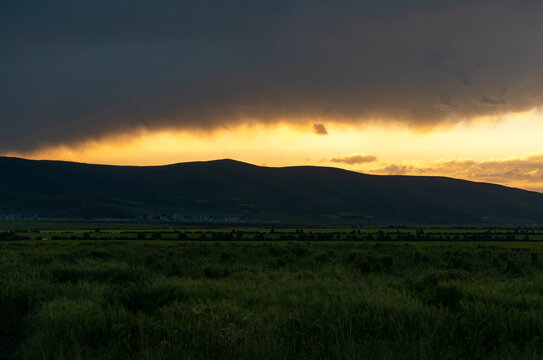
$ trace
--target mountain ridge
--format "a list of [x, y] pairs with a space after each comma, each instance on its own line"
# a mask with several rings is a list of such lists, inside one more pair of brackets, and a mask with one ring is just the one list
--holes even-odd
[[67, 217], [134, 217], [144, 214], [179, 214], [191, 216], [239, 216], [258, 221], [326, 224], [543, 224], [543, 194], [501, 185], [435, 176], [379, 175], [364, 174], [334, 167], [306, 166], [272, 167], [259, 166], [231, 159], [188, 162], [154, 166], [128, 166], [91, 164], [53, 160], [31, 160], [14, 157], [0, 157], [0, 214], [18, 214]]

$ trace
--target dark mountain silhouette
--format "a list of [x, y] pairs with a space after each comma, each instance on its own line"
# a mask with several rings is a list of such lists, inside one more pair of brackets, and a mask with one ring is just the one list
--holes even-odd
[[182, 163], [164, 166], [143, 167], [94, 165], [59, 161], [37, 161], [6, 157], [0, 157], [0, 214], [17, 214], [80, 218], [91, 217], [133, 217], [143, 214], [178, 214], [190, 216], [245, 217], [255, 221], [275, 221], [297, 223], [341, 224], [543, 224], [543, 194], [493, 184], [473, 182], [442, 177], [398, 176], [386, 176], [368, 175], [336, 168], [307, 166], [276, 168], [262, 167], [231, 160]]

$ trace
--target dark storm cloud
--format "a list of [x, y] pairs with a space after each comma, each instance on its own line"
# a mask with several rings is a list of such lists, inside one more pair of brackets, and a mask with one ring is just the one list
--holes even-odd
[[76, 142], [80, 140], [140, 129], [176, 128], [203, 129], [226, 126], [242, 121], [317, 120], [326, 116], [326, 121], [358, 122], [368, 120], [401, 121], [413, 126], [431, 126], [439, 122], [529, 109], [543, 104], [543, 2], [526, 0], [431, 0], [407, 1], [403, 0], [337, 1], [328, 0], [220, 1], [145, 1], [5, 0], [0, 2], [0, 151], [30, 149], [41, 145]]
[[313, 124], [313, 132], [318, 135], [328, 135], [328, 132], [325, 126], [324, 125], [319, 123], [320, 124]]
[[503, 100], [499, 99], [493, 99], [487, 96], [482, 96], [481, 101], [482, 103], [492, 105], [504, 105], [507, 103]]

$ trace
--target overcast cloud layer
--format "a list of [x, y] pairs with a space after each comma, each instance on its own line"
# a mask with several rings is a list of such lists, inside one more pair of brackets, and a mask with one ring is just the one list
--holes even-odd
[[143, 128], [211, 128], [228, 126], [249, 119], [270, 123], [279, 119], [361, 122], [373, 119], [404, 122], [414, 126], [430, 126], [439, 122], [531, 109], [543, 104], [543, 2], [523, 0], [429, 0], [425, 1], [387, 0], [355, 1], [310, 0], [238, 1], [151, 1], [3, 0], [0, 4], [0, 151], [32, 149], [42, 145], [65, 143]]

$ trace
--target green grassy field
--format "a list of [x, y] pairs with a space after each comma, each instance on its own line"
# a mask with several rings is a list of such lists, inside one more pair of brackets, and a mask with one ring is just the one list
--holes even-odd
[[[163, 233], [160, 240], [150, 241], [21, 240], [0, 242], [0, 358], [29, 359], [388, 359], [538, 359], [543, 357], [543, 242], [451, 242], [429, 241], [402, 242], [300, 241], [191, 241], [163, 240], [168, 237]], [[80, 229], [78, 236], [88, 232]]]

